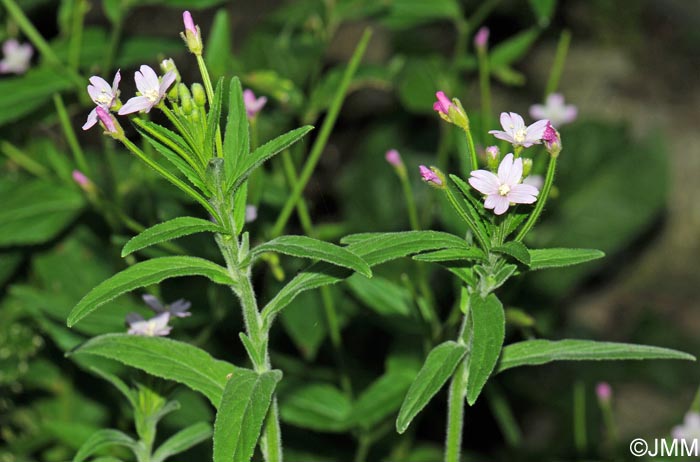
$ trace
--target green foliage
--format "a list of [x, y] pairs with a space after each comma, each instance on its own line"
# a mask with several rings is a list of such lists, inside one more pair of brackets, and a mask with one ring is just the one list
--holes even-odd
[[471, 405], [475, 403], [498, 361], [505, 336], [505, 319], [503, 306], [496, 296], [492, 294], [484, 298], [477, 294], [472, 294], [469, 302], [470, 306], [471, 332], [471, 349], [468, 356], [467, 402]]
[[605, 257], [604, 252], [592, 249], [562, 249], [536, 249], [530, 250], [530, 268], [533, 270], [551, 268], [564, 267], [583, 263]]
[[223, 232], [222, 228], [213, 222], [193, 217], [178, 217], [163, 223], [150, 227], [129, 240], [122, 250], [122, 258], [132, 253], [153, 245], [196, 233], [205, 232], [219, 233]]
[[118, 430], [110, 429], [103, 429], [93, 434], [81, 447], [74, 457], [72, 462], [82, 462], [91, 456], [103, 449], [112, 446], [123, 446], [136, 451], [138, 450], [137, 442], [132, 438]]
[[208, 439], [212, 436], [212, 428], [208, 423], [200, 422], [192, 425], [178, 432], [163, 442], [153, 454], [151, 462], [161, 462], [172, 456], [180, 453]]
[[283, 400], [280, 409], [280, 414], [283, 421], [291, 425], [320, 432], [345, 432], [350, 428], [349, 416], [352, 408], [352, 404], [344, 393], [329, 384], [317, 383], [312, 383], [296, 387], [282, 395]]

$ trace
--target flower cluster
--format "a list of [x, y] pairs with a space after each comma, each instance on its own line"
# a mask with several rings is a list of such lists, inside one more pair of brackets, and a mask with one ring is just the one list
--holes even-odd
[[32, 56], [33, 56], [33, 47], [29, 44], [20, 44], [16, 39], [9, 39], [2, 44], [3, 58], [0, 62], [0, 74], [8, 74], [12, 73], [17, 74], [23, 74], [29, 69]]

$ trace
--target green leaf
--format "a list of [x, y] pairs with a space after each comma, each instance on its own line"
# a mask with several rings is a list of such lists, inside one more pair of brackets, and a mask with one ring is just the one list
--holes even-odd
[[254, 258], [266, 252], [276, 252], [297, 257], [324, 261], [332, 264], [350, 269], [368, 277], [372, 277], [372, 272], [368, 264], [359, 257], [345, 248], [326, 242], [315, 239], [305, 236], [288, 236], [281, 236], [256, 247], [251, 251]]
[[3, 203], [0, 209], [0, 247], [18, 245], [38, 244], [43, 243], [55, 237], [67, 226], [71, 223], [82, 209], [84, 202], [82, 195], [76, 189], [69, 189], [51, 182], [40, 180], [31, 180], [20, 182], [3, 178], [0, 182], [0, 195], [3, 199]]
[[557, 0], [529, 0], [530, 5], [533, 11], [537, 17], [539, 22], [540, 26], [544, 27], [548, 25], [551, 19], [554, 12], [556, 6]]
[[173, 455], [183, 452], [196, 445], [210, 438], [212, 434], [212, 429], [210, 424], [205, 422], [198, 422], [178, 432], [166, 440], [153, 454], [151, 458], [151, 462], [161, 462]]
[[528, 249], [522, 243], [515, 241], [510, 241], [502, 245], [491, 248], [492, 251], [508, 255], [514, 258], [520, 262], [526, 265], [530, 265], [531, 257]]
[[90, 436], [80, 448], [74, 457], [72, 462], [82, 462], [91, 456], [102, 450], [111, 446], [121, 446], [130, 448], [133, 452], [136, 448], [137, 442], [121, 431], [112, 429], [101, 429]]
[[385, 316], [409, 316], [411, 312], [412, 297], [409, 291], [405, 288], [387, 279], [377, 276], [369, 279], [360, 275], [354, 275], [347, 280], [348, 287], [354, 295], [362, 301], [364, 305], [368, 306], [379, 314]]
[[207, 44], [204, 51], [204, 56], [207, 67], [214, 79], [224, 76], [230, 68], [230, 61], [232, 57], [231, 44], [232, 43], [231, 30], [228, 12], [222, 8], [217, 11], [211, 26], [209, 36], [205, 43]]
[[229, 184], [233, 184], [239, 170], [239, 166], [244, 165], [248, 157], [250, 157], [250, 145], [249, 124], [244, 102], [241, 83], [238, 77], [231, 78], [229, 94], [229, 109], [223, 145], [226, 177]]
[[[369, 233], [350, 236], [346, 239], [353, 242], [345, 248], [372, 266], [384, 263], [390, 260], [406, 256], [423, 251], [454, 247], [464, 247], [464, 241], [456, 236], [446, 233], [434, 231], [409, 231], [394, 233]], [[299, 274], [280, 290], [276, 295], [263, 309], [262, 315], [266, 322], [271, 322], [274, 317], [298, 295], [304, 291], [339, 282], [351, 275], [350, 271], [322, 262], [313, 265], [303, 272]]]
[[389, 3], [390, 7], [389, 13], [385, 18], [383, 22], [390, 28], [403, 29], [411, 28], [419, 25], [438, 20], [456, 20], [461, 19], [462, 14], [458, 0], [432, 0], [428, 2], [424, 0], [395, 0]]
[[470, 298], [470, 314], [472, 325], [471, 349], [468, 361], [467, 401], [470, 406], [474, 404], [491, 374], [498, 360], [502, 347], [505, 335], [505, 318], [502, 304], [495, 295], [491, 294], [484, 298], [475, 293]]
[[53, 69], [40, 67], [40, 68], [31, 69], [24, 75], [20, 77], [6, 77], [0, 80], [0, 96], [0, 126], [19, 119], [37, 109], [50, 100], [53, 94], [70, 88], [73, 84], [69, 78], [57, 72]]
[[443, 83], [447, 78], [445, 71], [447, 67], [446, 62], [441, 56], [431, 56], [429, 57], [414, 57], [408, 58], [397, 78], [397, 90], [398, 96], [403, 106], [409, 111], [414, 113], [423, 114], [429, 113], [435, 100], [435, 93], [441, 90]]
[[467, 346], [453, 341], [447, 341], [437, 346], [430, 352], [417, 376], [408, 391], [399, 412], [395, 427], [400, 434], [404, 433], [414, 418], [429, 402], [433, 397], [443, 386], [452, 375], [457, 366], [467, 352]]
[[78, 302], [69, 315], [67, 325], [71, 327], [83, 318], [107, 302], [129, 291], [161, 282], [165, 279], [186, 276], [204, 276], [217, 283], [225, 285], [234, 285], [234, 281], [230, 277], [226, 269], [216, 264], [202, 258], [182, 256], [174, 256], [157, 258], [137, 263], [103, 282], [93, 289]]
[[120, 256], [124, 257], [134, 252], [153, 245], [181, 237], [202, 232], [207, 232], [220, 233], [224, 232], [220, 226], [210, 221], [192, 217], [180, 217], [155, 225], [143, 231], [129, 240], [124, 247]]
[[[214, 141], [216, 136], [217, 130], [220, 129], [220, 124], [223, 96], [223, 83], [224, 79], [223, 77], [218, 80], [213, 99], [210, 103], [209, 111], [207, 113], [207, 122], [204, 140], [211, 140], [205, 147], [204, 153], [205, 155], [205, 159], [210, 159], [216, 157], [215, 145]], [[247, 116], [246, 118], [246, 125], [247, 123]]]
[[[311, 126], [304, 126], [283, 134], [261, 146], [251, 153], [236, 163], [230, 188], [235, 190], [245, 181], [256, 168], [272, 157], [295, 143], [314, 128]], [[223, 149], [226, 153], [226, 148]]]
[[441, 262], [467, 260], [476, 260], [483, 261], [487, 260], [482, 250], [475, 247], [467, 247], [465, 243], [464, 248], [456, 248], [444, 249], [412, 256], [413, 260], [428, 262]]
[[602, 258], [605, 256], [603, 251], [592, 249], [579, 249], [557, 248], [549, 249], [530, 249], [530, 255], [531, 259], [530, 266], [531, 271], [540, 269], [564, 267], [583, 263]]
[[489, 55], [490, 67], [494, 71], [499, 68], [507, 66], [525, 55], [540, 33], [540, 29], [536, 27], [525, 30], [504, 41], [492, 48]]
[[666, 348], [632, 344], [569, 339], [556, 341], [538, 339], [514, 343], [503, 348], [496, 373], [521, 366], [540, 365], [555, 361], [628, 360], [664, 359], [687, 360], [694, 361], [695, 357], [686, 353]]
[[351, 410], [351, 404], [347, 396], [331, 384], [313, 383], [297, 387], [288, 391], [281, 397], [280, 414], [283, 421], [291, 425], [320, 432], [343, 432], [349, 430], [348, 417]]
[[276, 385], [281, 380], [282, 372], [275, 370], [259, 374], [255, 372], [246, 370], [237, 370], [227, 382], [215, 422], [213, 460], [219, 462], [250, 462], [261, 431], [262, 425], [272, 400]]
[[127, 334], [108, 334], [93, 338], [74, 350], [70, 355], [83, 354], [94, 355], [118, 361], [128, 366], [140, 369], [152, 375], [181, 383], [206, 396], [215, 407], [219, 405], [226, 382], [227, 375], [231, 373], [246, 373], [245, 369], [235, 367], [230, 363], [212, 358], [207, 352], [189, 344], [161, 337], [136, 336]]

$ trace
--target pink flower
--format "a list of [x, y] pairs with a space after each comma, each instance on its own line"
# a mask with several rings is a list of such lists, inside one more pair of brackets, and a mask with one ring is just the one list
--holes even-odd
[[679, 440], [685, 440], [691, 442], [696, 439], [700, 439], [700, 413], [691, 411], [685, 414], [683, 425], [675, 426], [672, 430], [672, 438]]
[[523, 168], [522, 158], [515, 159], [511, 152], [504, 157], [499, 166], [497, 175], [487, 170], [480, 170], [472, 171], [469, 180], [470, 185], [486, 196], [484, 207], [488, 209], [493, 209], [496, 216], [505, 213], [511, 204], [530, 204], [535, 202], [539, 193], [538, 189], [533, 186], [521, 183]]
[[257, 98], [252, 90], [246, 89], [243, 93], [244, 103], [246, 108], [246, 112], [249, 119], [256, 117], [259, 112], [260, 112], [267, 102], [267, 98], [264, 96]]
[[184, 11], [183, 14], [183, 21], [185, 28], [186, 32], [190, 32], [194, 35], [198, 35], [198, 31], [193, 20], [191, 13], [188, 11]]
[[544, 143], [546, 149], [552, 156], [557, 157], [561, 151], [562, 147], [561, 140], [560, 136], [556, 129], [549, 123], [548, 123], [543, 134], [542, 139]]
[[488, 159], [498, 159], [500, 155], [500, 151], [498, 147], [494, 145], [495, 146], [490, 146], [485, 149], [485, 152]]
[[253, 222], [257, 219], [258, 213], [258, 208], [254, 205], [246, 205], [245, 214], [245, 223], [249, 223]]
[[135, 72], [135, 82], [140, 95], [130, 98], [120, 109], [118, 114], [123, 115], [138, 112], [148, 112], [162, 101], [165, 96], [168, 89], [176, 79], [176, 73], [172, 71], [167, 72], [160, 80], [154, 70], [150, 67], [146, 65], [142, 65], [139, 71]]
[[391, 165], [394, 167], [399, 167], [403, 165], [402, 159], [398, 150], [395, 149], [391, 149], [386, 152], [385, 157], [386, 161]]
[[530, 175], [523, 179], [522, 183], [528, 185], [534, 186], [536, 189], [540, 190], [544, 184], [544, 179], [542, 175], [541, 175], [533, 174], [535, 175]]
[[[107, 110], [111, 109], [115, 104], [119, 95], [118, 87], [121, 79], [120, 71], [118, 70], [115, 75], [111, 86], [102, 78], [98, 76], [92, 76], [89, 80], [91, 84], [87, 86], [87, 91], [93, 101], [97, 106]], [[95, 107], [89, 114], [86, 122], [82, 127], [83, 130], [87, 130], [97, 123], [97, 112]]]
[[573, 105], [565, 105], [563, 95], [558, 93], [553, 93], [547, 96], [545, 105], [537, 104], [530, 106], [530, 115], [536, 119], [548, 119], [556, 126], [560, 126], [574, 121], [577, 116], [577, 107]]
[[474, 41], [476, 48], [483, 48], [487, 45], [489, 37], [490, 32], [489, 28], [485, 27], [481, 27], [475, 36]]
[[142, 297], [143, 301], [148, 305], [148, 307], [158, 314], [167, 313], [174, 317], [182, 318], [191, 316], [189, 310], [192, 303], [184, 299], [179, 299], [172, 303], [167, 305], [165, 305], [155, 296], [148, 294], [144, 294]]
[[432, 185], [440, 187], [443, 187], [444, 183], [442, 178], [437, 174], [434, 168], [429, 168], [424, 165], [419, 165], [419, 171], [423, 181]]
[[447, 97], [443, 91], [438, 91], [436, 94], [437, 101], [434, 103], [433, 108], [436, 111], [445, 115], [445, 116], [449, 115], [449, 108], [454, 105], [451, 100]]
[[548, 120], [540, 120], [526, 127], [523, 118], [518, 114], [513, 112], [509, 113], [503, 112], [500, 117], [500, 122], [504, 131], [494, 130], [488, 132], [496, 137], [509, 142], [515, 146], [522, 146], [526, 148], [540, 143], [548, 122]]
[[140, 315], [136, 313], [130, 313], [126, 319], [129, 326], [128, 334], [146, 336], [166, 336], [171, 332], [172, 327], [168, 325], [170, 318], [170, 313], [164, 312], [155, 316], [148, 320], [146, 320]]
[[611, 399], [612, 395], [612, 389], [609, 383], [605, 382], [601, 382], [596, 385], [596, 395], [601, 402], [607, 402]]
[[21, 44], [16, 39], [10, 39], [3, 42], [2, 49], [4, 57], [0, 62], [0, 74], [6, 74], [10, 73], [19, 74], [23, 74], [29, 69], [31, 59], [33, 55], [33, 48], [29, 43]]

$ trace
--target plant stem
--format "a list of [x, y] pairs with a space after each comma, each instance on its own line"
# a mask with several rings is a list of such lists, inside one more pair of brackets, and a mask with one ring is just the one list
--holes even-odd
[[124, 16], [128, 13], [125, 11], [120, 11], [119, 17], [113, 25], [111, 30], [109, 43], [103, 64], [104, 71], [108, 73], [112, 66], [116, 57], [123, 29]]
[[585, 387], [583, 381], [578, 381], [574, 384], [573, 395], [573, 404], [574, 445], [578, 454], [582, 456], [585, 452], [587, 444], [586, 422], [585, 405]]
[[472, 171], [478, 169], [478, 160], [474, 143], [473, 138], [471, 133], [471, 129], [467, 129], [469, 130], [465, 130], [465, 134], [467, 141], [469, 149], [470, 160], [471, 166]]
[[[283, 170], [290, 189], [293, 189], [298, 182], [297, 172], [290, 154], [289, 150], [285, 150], [281, 155]], [[297, 214], [303, 230], [307, 235], [312, 236], [314, 235], [312, 223], [306, 202], [302, 196], [296, 204]]]
[[514, 417], [510, 406], [502, 392], [495, 384], [490, 382], [488, 387], [484, 389], [492, 412], [507, 443], [511, 447], [516, 447], [520, 445], [522, 438], [521, 431]]
[[567, 28], [561, 33], [552, 67], [546, 87], [544, 96], [545, 98], [556, 91], [559, 83], [568, 52], [571, 39], [571, 33]]
[[358, 444], [354, 458], [354, 462], [365, 462], [370, 448], [371, 446], [371, 442], [370, 438], [365, 435], [361, 435], [358, 440]]
[[72, 70], [77, 72], [79, 68], [84, 18], [86, 11], [86, 5], [85, 0], [75, 0], [73, 7], [73, 14], [69, 47], [68, 65]]
[[340, 84], [321, 127], [319, 134], [312, 147], [308, 158], [302, 170], [299, 180], [284, 205], [271, 231], [272, 238], [281, 234], [295, 206], [302, 194], [305, 187], [310, 179], [324, 149], [338, 116], [350, 84], [355, 74], [372, 35], [372, 31], [368, 27], [362, 36], [344, 73]]
[[488, 131], [488, 127], [490, 126], [492, 110], [491, 105], [490, 74], [488, 54], [486, 46], [479, 46], [477, 48], [479, 67], [480, 95], [481, 97], [482, 125], [483, 129], [484, 139], [487, 139]]
[[[203, 57], [201, 54], [196, 56], [200, 72], [210, 106], [210, 108], [214, 100], [214, 92], [208, 70]], [[217, 124], [217, 127], [215, 143], [217, 157], [223, 157], [223, 146], [220, 125]]]
[[399, 174], [400, 179], [409, 217], [409, 222], [412, 229], [417, 231], [421, 229], [414, 197], [410, 180], [404, 168]]
[[542, 212], [544, 206], [547, 201], [553, 182], [556, 168], [557, 157], [550, 155], [550, 159], [543, 188], [540, 192], [534, 209], [521, 229], [518, 233], [515, 238], [516, 241], [521, 242], [532, 228]]
[[0, 141], [0, 151], [17, 164], [29, 172], [40, 178], [46, 178], [49, 174], [49, 172], [44, 165], [40, 164], [18, 148], [7, 141]]
[[56, 109], [63, 131], [72, 153], [77, 167], [84, 173], [90, 177], [90, 170], [85, 157], [74, 130], [70, 122], [70, 119], [60, 93], [54, 93], [53, 99]]
[[[466, 388], [468, 377], [468, 363], [469, 355], [468, 353], [458, 366], [452, 378], [449, 389], [447, 417], [447, 430], [445, 454], [445, 462], [460, 462], [462, 436], [463, 430], [463, 419], [465, 402]], [[463, 318], [458, 338], [458, 343], [465, 344], [464, 335], [468, 322], [469, 316], [467, 313]]]

